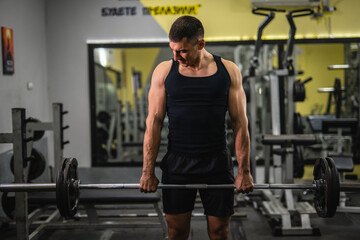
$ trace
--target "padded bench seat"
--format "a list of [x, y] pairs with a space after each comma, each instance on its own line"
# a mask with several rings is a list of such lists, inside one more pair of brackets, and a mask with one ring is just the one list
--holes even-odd
[[311, 145], [317, 143], [317, 139], [315, 135], [309, 134], [300, 134], [274, 135], [266, 134], [262, 136], [262, 143], [265, 145], [282, 145], [286, 144], [303, 145]]
[[356, 133], [358, 125], [358, 120], [355, 118], [337, 118], [333, 119], [323, 119], [322, 122], [322, 132], [325, 133], [337, 133], [337, 130], [340, 129], [342, 130], [342, 135], [347, 134], [352, 135]]
[[339, 172], [352, 172], [354, 168], [354, 165], [352, 156], [331, 156], [331, 157], [334, 161], [336, 167]]
[[307, 117], [307, 119], [311, 128], [313, 132], [321, 132], [323, 128], [323, 126], [322, 128], [323, 120], [334, 119], [335, 119], [335, 116], [333, 115], [311, 115]]

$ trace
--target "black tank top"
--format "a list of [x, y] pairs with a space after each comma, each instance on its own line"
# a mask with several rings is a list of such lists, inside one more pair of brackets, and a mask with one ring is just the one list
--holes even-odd
[[173, 60], [171, 69], [165, 80], [166, 98], [166, 108], [169, 121], [168, 146], [168, 151], [182, 154], [186, 156], [197, 156], [222, 151], [226, 148], [225, 131], [225, 116], [228, 105], [228, 95], [230, 83], [230, 77], [220, 57], [213, 55], [217, 68], [217, 72], [210, 76], [200, 77], [190, 77], [184, 76], [179, 73], [179, 63]]

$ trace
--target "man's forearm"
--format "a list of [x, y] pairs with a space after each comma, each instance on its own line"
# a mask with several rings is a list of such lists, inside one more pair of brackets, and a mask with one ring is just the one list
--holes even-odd
[[239, 166], [238, 171], [242, 173], [250, 172], [250, 163], [249, 159], [250, 153], [250, 141], [249, 134], [247, 129], [243, 127], [237, 127], [237, 125], [234, 129], [235, 152], [236, 153], [237, 161]]
[[147, 130], [146, 130], [144, 138], [143, 153], [143, 173], [147, 173], [152, 174], [154, 173], [155, 163], [157, 157], [161, 139], [161, 126], [155, 126], [151, 128]]

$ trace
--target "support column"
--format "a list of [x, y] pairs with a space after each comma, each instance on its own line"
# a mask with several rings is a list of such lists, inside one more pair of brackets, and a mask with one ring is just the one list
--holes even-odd
[[[14, 165], [14, 177], [15, 183], [25, 183], [27, 174], [27, 168], [24, 168], [24, 162], [23, 162], [26, 158], [26, 134], [25, 113], [25, 109], [16, 108], [12, 110], [13, 139]], [[28, 206], [27, 197], [27, 192], [15, 192], [15, 216], [16, 222], [17, 240], [29, 240]]]

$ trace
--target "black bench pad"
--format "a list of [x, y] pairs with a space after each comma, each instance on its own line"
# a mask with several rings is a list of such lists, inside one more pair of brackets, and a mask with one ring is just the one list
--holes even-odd
[[266, 145], [282, 145], [286, 144], [305, 145], [311, 145], [317, 143], [317, 140], [315, 135], [309, 134], [299, 134], [279, 135], [270, 135], [266, 134], [262, 136], [262, 143]]
[[354, 168], [354, 165], [352, 156], [331, 156], [331, 157], [334, 161], [336, 167], [339, 172], [352, 172]]
[[358, 120], [355, 118], [336, 118], [334, 119], [323, 119], [322, 122], [322, 132], [325, 133], [337, 133], [337, 129], [342, 129], [342, 134], [348, 134], [353, 135], [351, 134], [356, 134], [357, 129], [358, 125]]
[[322, 126], [323, 120], [333, 119], [336, 117], [333, 115], [311, 115], [307, 117], [307, 119], [311, 128], [313, 132], [321, 132], [322, 130]]

